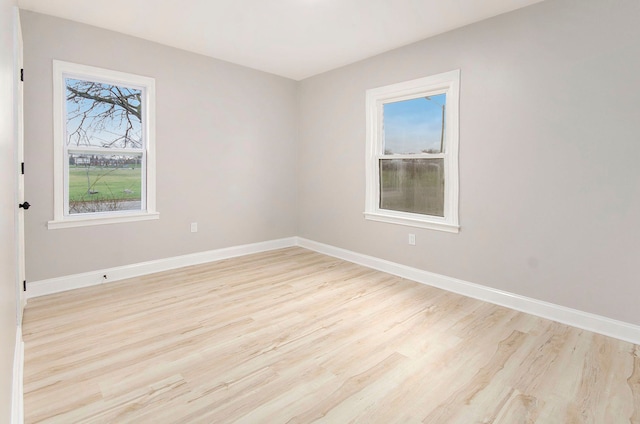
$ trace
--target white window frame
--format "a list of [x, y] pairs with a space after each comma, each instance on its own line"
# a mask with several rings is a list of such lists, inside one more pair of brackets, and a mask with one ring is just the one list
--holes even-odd
[[[369, 220], [458, 233], [460, 228], [458, 212], [459, 192], [458, 159], [459, 133], [459, 101], [460, 69], [427, 77], [367, 90], [366, 95], [366, 189], [365, 218]], [[380, 185], [379, 160], [384, 159], [426, 159], [442, 158], [444, 162], [444, 217], [390, 210], [380, 208]], [[406, 155], [385, 155], [383, 143], [383, 108], [384, 104], [434, 95], [446, 93], [445, 122], [445, 143], [443, 152]]]
[[[57, 60], [53, 60], [53, 98], [54, 128], [54, 219], [48, 222], [48, 229], [55, 229], [117, 223], [155, 219], [159, 219], [159, 214], [156, 210], [155, 122], [155, 79], [151, 78], [112, 70]], [[142, 90], [142, 134], [145, 157], [142, 173], [142, 210], [100, 212], [74, 215], [68, 213], [68, 160], [66, 152], [66, 89], [65, 78], [73, 78], [138, 88]]]

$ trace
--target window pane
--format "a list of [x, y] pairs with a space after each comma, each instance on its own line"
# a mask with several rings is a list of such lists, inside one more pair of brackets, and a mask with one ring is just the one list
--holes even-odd
[[444, 141], [444, 117], [446, 101], [446, 94], [440, 94], [431, 96], [384, 104], [383, 111], [384, 154], [405, 154], [438, 153], [443, 151]]
[[111, 211], [142, 210], [142, 155], [118, 155], [100, 154], [68, 153], [69, 167], [68, 181], [69, 187], [69, 214], [76, 214]]
[[380, 208], [384, 209], [443, 217], [444, 213], [444, 159], [381, 159], [379, 163], [380, 169]]
[[70, 78], [65, 78], [66, 92], [66, 140], [67, 146], [72, 147], [86, 146], [108, 148], [142, 148], [142, 115], [141, 90], [127, 87]]

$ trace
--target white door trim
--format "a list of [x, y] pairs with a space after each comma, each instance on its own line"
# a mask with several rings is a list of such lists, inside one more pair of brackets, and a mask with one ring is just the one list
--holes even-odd
[[20, 326], [24, 307], [26, 303], [26, 295], [23, 289], [23, 283], [26, 279], [25, 256], [25, 243], [24, 218], [25, 210], [21, 208], [17, 208], [17, 205], [24, 203], [24, 176], [21, 169], [24, 161], [24, 132], [23, 109], [23, 82], [21, 82], [21, 77], [23, 66], [23, 41], [20, 20], [19, 9], [15, 6], [14, 13], [14, 122], [14, 133], [16, 147], [15, 152], [16, 192], [16, 244], [17, 268], [16, 289], [17, 315], [17, 321]]

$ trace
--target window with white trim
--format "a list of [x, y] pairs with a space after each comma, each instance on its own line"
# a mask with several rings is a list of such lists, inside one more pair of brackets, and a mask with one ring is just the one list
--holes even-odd
[[366, 194], [365, 217], [372, 220], [453, 232], [459, 232], [458, 211], [458, 140], [459, 89], [460, 71], [456, 70], [418, 79], [368, 90], [366, 94], [367, 141], [366, 152]]
[[122, 72], [53, 60], [54, 118], [54, 220], [49, 222], [48, 228], [60, 228], [153, 219], [160, 217], [155, 208], [155, 154], [154, 150], [155, 124], [155, 79]]

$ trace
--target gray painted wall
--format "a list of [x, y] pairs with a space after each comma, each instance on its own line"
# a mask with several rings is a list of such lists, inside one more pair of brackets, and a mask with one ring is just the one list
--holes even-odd
[[15, 225], [16, 197], [15, 193], [16, 183], [15, 145], [14, 141], [13, 92], [13, 63], [13, 8], [17, 2], [12, 0], [0, 0], [0, 166], [0, 235], [0, 422], [9, 423], [11, 418], [13, 371], [17, 318], [16, 287], [17, 273]]
[[[26, 195], [33, 207], [29, 210], [26, 235], [28, 280], [33, 281], [220, 248], [296, 235], [295, 188], [296, 85], [294, 81], [94, 27], [31, 12], [22, 11], [27, 82], [25, 88], [25, 125]], [[52, 59], [68, 61], [154, 77], [156, 81], [157, 111], [157, 207], [161, 220], [78, 228], [49, 230], [45, 226], [53, 216]], [[199, 232], [190, 233], [190, 222], [199, 222]]]
[[[285, 79], [104, 30], [33, 13], [23, 13], [27, 75], [26, 123], [27, 196], [35, 206], [29, 212], [27, 226], [27, 271], [31, 281], [161, 258], [295, 235], [453, 277], [640, 325], [636, 302], [640, 295], [634, 264], [639, 255], [640, 173], [636, 158], [640, 157], [640, 80], [640, 3], [628, 0], [548, 0], [537, 5], [481, 22], [297, 83]], [[158, 221], [47, 231], [45, 223], [53, 217], [51, 90], [51, 60], [56, 58], [156, 77], [158, 97]], [[461, 233], [452, 234], [364, 220], [365, 89], [461, 68], [460, 205]], [[189, 233], [189, 222], [199, 222], [200, 233]], [[406, 244], [409, 232], [417, 235], [417, 246]]]
[[[640, 1], [549, 0], [530, 7], [469, 26], [303, 81], [299, 89], [299, 175], [298, 198], [299, 235], [313, 240], [468, 281], [640, 325], [638, 306], [640, 291], [637, 264], [640, 257], [640, 165]], [[460, 149], [460, 234], [454, 234], [368, 221], [363, 218], [365, 187], [365, 90], [459, 68], [461, 72]], [[416, 234], [417, 246], [408, 246], [408, 233]]]

